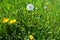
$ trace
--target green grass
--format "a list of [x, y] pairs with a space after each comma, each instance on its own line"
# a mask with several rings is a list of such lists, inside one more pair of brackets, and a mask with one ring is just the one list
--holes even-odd
[[[60, 40], [60, 0], [0, 0], [0, 40], [25, 40], [29, 39], [29, 35], [33, 34], [32, 35], [34, 36], [35, 40]], [[15, 24], [11, 25], [10, 25], [7, 23], [3, 23], [2, 20], [4, 17], [9, 18], [11, 20], [12, 19], [16, 19], [17, 21]], [[26, 8], [26, 6], [29, 4], [33, 4], [34, 6], [34, 10], [32, 11], [28, 11]], [[44, 9], [44, 6], [48, 6], [47, 7], [47, 9]], [[50, 3], [47, 5], [48, 1]]]

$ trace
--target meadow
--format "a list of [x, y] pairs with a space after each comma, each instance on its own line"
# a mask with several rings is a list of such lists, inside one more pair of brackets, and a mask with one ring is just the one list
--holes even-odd
[[[0, 40], [31, 40], [29, 39], [34, 40], [60, 40], [60, 0], [0, 0]], [[33, 10], [29, 11], [27, 8], [28, 3], [29, 4], [33, 4], [34, 8]], [[29, 36], [32, 35], [31, 37]]]

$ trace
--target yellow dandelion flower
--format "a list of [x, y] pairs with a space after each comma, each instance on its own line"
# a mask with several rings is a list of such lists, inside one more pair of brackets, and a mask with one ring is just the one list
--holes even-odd
[[9, 21], [9, 19], [8, 18], [4, 18], [3, 21], [3, 23], [5, 23]]
[[13, 24], [17, 21], [13, 19], [14, 20], [12, 20], [8, 23]]
[[29, 38], [31, 40], [35, 39], [34, 38], [33, 35], [30, 35]]

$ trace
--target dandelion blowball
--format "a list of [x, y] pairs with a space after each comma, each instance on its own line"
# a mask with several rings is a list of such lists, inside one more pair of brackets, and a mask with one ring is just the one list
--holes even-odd
[[47, 6], [44, 6], [44, 9], [47, 9]]
[[27, 10], [31, 11], [31, 10], [35, 9], [34, 8], [33, 4], [28, 4], [27, 6]]

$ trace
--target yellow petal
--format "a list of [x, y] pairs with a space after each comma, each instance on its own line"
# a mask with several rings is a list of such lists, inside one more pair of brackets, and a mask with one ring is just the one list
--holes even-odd
[[13, 19], [14, 20], [12, 20], [8, 23], [13, 24], [17, 21]]
[[4, 18], [3, 21], [3, 23], [5, 23], [9, 21], [9, 19], [8, 18]]
[[33, 40], [34, 39], [33, 35], [31, 35], [29, 36], [30, 40]]

